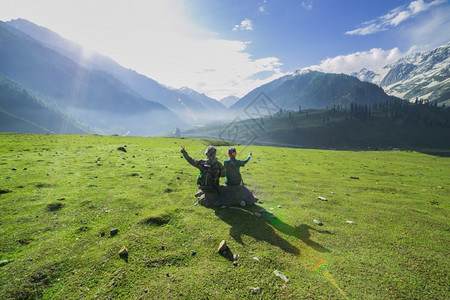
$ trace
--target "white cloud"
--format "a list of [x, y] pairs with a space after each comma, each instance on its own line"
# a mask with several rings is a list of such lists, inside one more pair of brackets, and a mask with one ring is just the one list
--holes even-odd
[[348, 55], [341, 55], [323, 60], [319, 65], [314, 65], [303, 69], [306, 70], [313, 70], [331, 73], [340, 73], [349, 74], [360, 71], [363, 68], [375, 71], [386, 65], [394, 62], [406, 55], [411, 53], [413, 47], [407, 52], [403, 53], [397, 47], [390, 50], [385, 50], [378, 48], [374, 48], [369, 51], [356, 52]]
[[312, 10], [313, 6], [312, 5], [312, 1], [302, 1], [301, 3], [302, 7], [308, 10]]
[[[188, 19], [187, 9], [182, 5], [191, 5], [185, 1], [158, 1], [136, 0], [130, 2], [115, 0], [87, 0], [71, 1], [49, 0], [1, 0], [0, 20], [5, 21], [21, 17], [48, 28], [67, 38], [110, 57], [125, 67], [133, 69], [163, 84], [177, 88], [187, 86], [216, 99], [231, 95], [242, 96], [258, 86], [281, 76], [281, 62], [275, 57], [253, 58], [245, 47], [251, 42], [217, 39], [217, 34], [196, 25], [195, 21]], [[242, 30], [251, 30], [253, 26], [251, 20], [245, 18], [238, 27]], [[266, 74], [266, 79], [255, 79], [257, 74]]]
[[247, 18], [243, 20], [242, 20], [240, 24], [236, 25], [233, 27], [233, 31], [242, 30], [253, 30], [253, 24], [252, 20], [251, 20]]
[[411, 15], [411, 13], [407, 11], [402, 11], [393, 18], [390, 20], [389, 24], [395, 26], [399, 25], [402, 22], [408, 19]]
[[399, 34], [409, 45], [417, 45], [417, 51], [427, 51], [450, 41], [450, 6], [446, 6], [436, 10], [435, 10], [426, 18], [422, 19], [414, 25], [404, 29]]
[[421, 13], [430, 9], [430, 8], [448, 2], [445, 0], [435, 0], [431, 2], [427, 3], [422, 0], [411, 1], [408, 6], [401, 6], [394, 9], [389, 12], [388, 13], [373, 20], [371, 20], [360, 25], [357, 29], [345, 32], [345, 34], [350, 35], [365, 35], [372, 34], [377, 32], [384, 31], [397, 26], [407, 20]]

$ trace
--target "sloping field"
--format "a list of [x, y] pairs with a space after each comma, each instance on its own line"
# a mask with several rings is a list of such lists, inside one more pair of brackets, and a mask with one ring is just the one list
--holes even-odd
[[[221, 208], [213, 209], [195, 205], [195, 183], [198, 172], [181, 157], [179, 150], [182, 144], [193, 158], [202, 158], [204, 149], [211, 144], [217, 145], [219, 159], [225, 159], [227, 146], [225, 142], [190, 139], [116, 137], [77, 135], [46, 135], [0, 134], [0, 298], [23, 298], [82, 299], [86, 298], [213, 299], [259, 298], [270, 299], [379, 299], [394, 298], [443, 299], [449, 296], [449, 241], [450, 159], [411, 152], [387, 151], [358, 152], [309, 150], [255, 146], [237, 146], [238, 158], [244, 159], [249, 151], [253, 151], [253, 159], [241, 170], [247, 186], [263, 203], [244, 209]], [[230, 249], [223, 255], [216, 253], [221, 240], [226, 240]], [[128, 256], [118, 256], [123, 245], [128, 249]], [[285, 274], [287, 281], [276, 275], [275, 270]], [[118, 229], [117, 234], [111, 236], [110, 229]], [[257, 217], [262, 208], [269, 211]], [[117, 147], [124, 147], [128, 152], [118, 151]], [[240, 256], [233, 265], [233, 255]]]

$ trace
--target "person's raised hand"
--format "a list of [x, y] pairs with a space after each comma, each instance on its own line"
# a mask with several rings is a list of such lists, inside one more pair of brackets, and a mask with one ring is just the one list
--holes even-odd
[[186, 152], [185, 147], [186, 146], [181, 146], [180, 152], [182, 152], [180, 153]]
[[249, 156], [252, 156], [252, 152], [251, 153], [250, 151]]

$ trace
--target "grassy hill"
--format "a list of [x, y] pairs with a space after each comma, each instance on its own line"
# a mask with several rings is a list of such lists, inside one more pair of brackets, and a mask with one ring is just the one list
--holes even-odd
[[264, 145], [312, 148], [363, 149], [385, 149], [392, 148], [413, 149], [419, 151], [448, 153], [450, 149], [450, 110], [423, 104], [388, 103], [370, 107], [366, 106], [358, 106], [354, 109], [340, 110], [335, 109], [311, 110], [285, 112], [270, 116], [245, 120], [237, 119], [232, 122], [195, 128], [183, 131], [181, 135], [186, 137], [211, 138], [227, 140], [242, 144], [250, 143]]
[[[195, 204], [197, 170], [180, 157], [179, 148], [184, 145], [191, 156], [201, 158], [207, 145], [217, 143], [220, 160], [225, 158], [226, 143], [195, 139], [112, 137], [105, 136], [0, 134], [0, 298], [46, 298], [63, 299], [100, 298], [138, 298], [161, 299], [173, 298], [216, 299], [256, 298], [273, 299], [375, 299], [398, 298], [441, 299], [448, 296], [449, 266], [448, 246], [450, 241], [448, 229], [450, 172], [450, 159], [411, 152], [362, 152], [311, 150], [257, 146], [238, 147], [238, 157], [243, 158], [248, 151], [253, 151], [253, 159], [241, 170], [246, 184], [264, 203], [244, 210], [227, 208], [209, 209]], [[224, 238], [231, 250], [221, 256], [215, 251]], [[117, 254], [124, 245], [128, 250], [128, 257], [121, 257]], [[281, 272], [290, 280], [285, 282], [274, 274], [275, 269]], [[270, 212], [259, 217], [254, 214], [262, 208]], [[232, 264], [234, 254], [240, 255], [236, 266]], [[110, 229], [119, 229], [115, 236], [110, 235]], [[320, 220], [324, 225], [315, 224], [314, 219]], [[127, 152], [117, 151], [124, 146]], [[319, 195], [328, 201], [318, 200]]]

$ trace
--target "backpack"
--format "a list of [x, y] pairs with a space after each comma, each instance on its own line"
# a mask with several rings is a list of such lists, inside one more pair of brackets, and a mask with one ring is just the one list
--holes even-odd
[[213, 189], [217, 187], [219, 184], [219, 180], [220, 170], [217, 163], [209, 164], [205, 162], [202, 167], [201, 172], [198, 176], [197, 181], [197, 183], [198, 187], [205, 188], [209, 188]]

